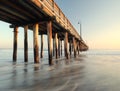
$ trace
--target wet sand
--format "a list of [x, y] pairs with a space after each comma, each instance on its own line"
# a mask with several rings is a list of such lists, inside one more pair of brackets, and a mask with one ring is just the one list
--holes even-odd
[[21, 63], [17, 64], [11, 64], [1, 67], [0, 72], [0, 91], [120, 91], [120, 85], [119, 87], [120, 81], [120, 71], [119, 73], [120, 67], [120, 56], [114, 55], [113, 56], [109, 55], [92, 55], [84, 56], [86, 55], [82, 55], [76, 58], [72, 58], [69, 60], [61, 59], [54, 62], [57, 63], [53, 66], [48, 66], [48, 64], [43, 64], [44, 62], [39, 65], [34, 65], [33, 63], [25, 64]]

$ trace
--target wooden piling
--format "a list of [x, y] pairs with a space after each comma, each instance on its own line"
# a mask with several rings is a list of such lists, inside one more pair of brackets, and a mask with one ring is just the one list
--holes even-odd
[[77, 46], [78, 56], [79, 54], [79, 42], [77, 42]]
[[28, 25], [24, 26], [24, 62], [28, 62], [28, 26], [26, 26]]
[[55, 37], [53, 37], [53, 56], [55, 56]]
[[13, 42], [14, 40], [13, 45], [13, 62], [16, 62], [17, 58], [17, 48], [18, 36], [18, 29], [17, 25], [14, 29], [14, 38]]
[[74, 43], [72, 41], [72, 52], [74, 52]]
[[62, 39], [60, 44], [61, 46], [61, 57], [62, 55]]
[[58, 35], [59, 34], [55, 33], [55, 44], [56, 56], [56, 60], [58, 57]]
[[43, 33], [41, 36], [41, 52], [40, 55], [42, 59], [43, 57]]
[[53, 65], [52, 56], [52, 49], [53, 51], [52, 44], [52, 23], [53, 22], [49, 21], [47, 23], [47, 29], [48, 41], [48, 49], [49, 61], [49, 65]]
[[81, 53], [81, 42], [79, 40], [79, 50]]
[[74, 52], [74, 56], [76, 59], [76, 41], [74, 37], [73, 38], [73, 42]]
[[33, 29], [33, 40], [34, 44], [33, 42], [34, 48], [34, 63], [39, 63], [39, 50], [38, 37], [38, 32], [39, 28], [38, 30], [39, 26], [38, 24], [34, 24]]
[[69, 47], [70, 57], [72, 53], [72, 46], [71, 39], [69, 43]]
[[64, 43], [64, 49], [65, 53], [64, 51], [65, 55], [65, 56], [68, 60], [68, 34], [69, 33], [65, 32], [65, 36]]
[[58, 54], [60, 58], [60, 38], [58, 38]]

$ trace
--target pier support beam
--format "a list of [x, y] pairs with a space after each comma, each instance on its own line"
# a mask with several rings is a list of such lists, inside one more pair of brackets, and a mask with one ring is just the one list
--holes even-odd
[[55, 37], [53, 37], [53, 56], [55, 56]]
[[72, 41], [72, 52], [74, 52], [74, 45]]
[[26, 26], [28, 25], [24, 26], [24, 62], [28, 62], [28, 26]]
[[79, 54], [79, 42], [77, 42], [77, 46], [78, 56]]
[[79, 40], [79, 50], [81, 53], [81, 42]]
[[39, 24], [34, 24], [33, 29], [33, 40], [34, 44], [33, 42], [34, 48], [34, 63], [39, 63], [39, 50], [38, 37], [38, 29], [39, 31], [38, 27], [39, 29]]
[[61, 57], [62, 55], [62, 39], [60, 44], [61, 46]]
[[17, 58], [17, 48], [18, 36], [18, 29], [17, 25], [14, 29], [14, 38], [13, 42], [14, 40], [13, 47], [13, 62], [16, 62]]
[[59, 34], [55, 33], [55, 44], [56, 56], [56, 60], [58, 57], [58, 35]]
[[74, 52], [74, 56], [76, 59], [76, 41], [74, 37], [73, 38], [73, 42]]
[[58, 54], [60, 58], [60, 38], [58, 38]]
[[42, 59], [43, 57], [43, 33], [41, 36], [41, 52], [40, 55]]
[[53, 22], [49, 21], [47, 23], [47, 29], [48, 41], [48, 49], [49, 61], [49, 65], [53, 65], [52, 56], [52, 50], [53, 52], [52, 43], [52, 23]]
[[69, 33], [65, 32], [65, 36], [64, 43], [64, 49], [65, 53], [64, 51], [65, 55], [65, 56], [68, 60], [68, 34]]
[[71, 39], [69, 43], [69, 47], [70, 57], [72, 53], [72, 44]]

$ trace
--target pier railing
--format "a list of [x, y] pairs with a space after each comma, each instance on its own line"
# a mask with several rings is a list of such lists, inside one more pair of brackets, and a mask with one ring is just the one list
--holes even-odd
[[76, 30], [67, 18], [62, 11], [54, 1], [55, 0], [31, 0], [31, 1], [41, 8], [44, 10], [42, 11], [45, 11], [49, 16], [54, 17], [55, 17], [56, 21], [65, 29], [67, 30], [74, 36], [78, 39], [80, 40], [80, 36]]

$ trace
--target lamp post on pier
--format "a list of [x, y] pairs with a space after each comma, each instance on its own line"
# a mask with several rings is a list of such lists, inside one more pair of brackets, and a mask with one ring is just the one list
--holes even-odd
[[[82, 40], [82, 33], [81, 22], [78, 22], [80, 30], [80, 40]], [[79, 41], [79, 48], [78, 52], [81, 51], [82, 53], [81, 49], [81, 46]]]
[[80, 35], [82, 39], [82, 32], [81, 27], [81, 22], [78, 22], [78, 23], [80, 26], [79, 25], [80, 31]]

